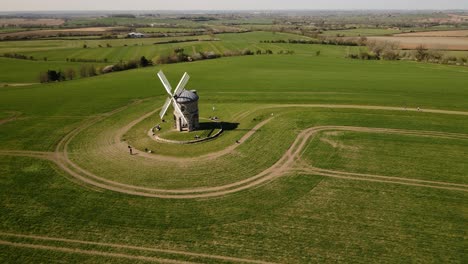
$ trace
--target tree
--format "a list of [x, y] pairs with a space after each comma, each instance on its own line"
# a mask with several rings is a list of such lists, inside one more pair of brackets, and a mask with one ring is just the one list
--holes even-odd
[[61, 72], [59, 71], [52, 70], [48, 70], [47, 72], [48, 80], [49, 82], [56, 81], [61, 81], [63, 77]]
[[127, 62], [126, 65], [126, 69], [134, 69], [138, 68], [138, 61], [136, 60], [131, 60]]
[[39, 76], [39, 80], [41, 83], [45, 83], [48, 82], [48, 76], [47, 72], [41, 72]]
[[245, 55], [254, 55], [254, 52], [248, 49], [244, 49], [246, 50], [243, 50], [242, 54]]
[[368, 40], [367, 37], [363, 36], [361, 36], [357, 42], [358, 45], [360, 46], [364, 46], [366, 45]]
[[97, 75], [97, 71], [95, 67], [93, 66], [95, 65], [89, 65], [87, 68], [88, 76], [91, 77], [95, 76]]
[[73, 68], [69, 68], [65, 70], [65, 75], [66, 79], [71, 80], [75, 79], [76, 75], [76, 73], [74, 69]]
[[415, 57], [417, 61], [423, 61], [428, 59], [428, 51], [423, 45], [419, 45], [416, 49]]
[[44, 72], [40, 74], [39, 79], [41, 83], [58, 81], [62, 81], [65, 79], [61, 71], [49, 70], [46, 72]]
[[80, 68], [80, 77], [84, 78], [87, 77], [88, 77], [88, 72], [87, 67], [86, 65], [82, 65]]
[[174, 48], [174, 53], [179, 54], [183, 54], [184, 50], [183, 48], [176, 48], [175, 50]]
[[152, 64], [151, 61], [147, 60], [145, 56], [142, 56], [140, 59], [139, 65], [142, 67], [146, 67], [151, 65]]
[[397, 52], [399, 44], [395, 42], [385, 41], [368, 41], [367, 44], [368, 49], [374, 53], [378, 60], [384, 58], [389, 59], [398, 59], [399, 55], [399, 53]]
[[398, 60], [400, 59], [400, 55], [398, 51], [393, 50], [389, 49], [388, 49], [384, 51], [382, 57], [385, 60]]
[[369, 41], [371, 42], [367, 42], [367, 46], [369, 49], [371, 51], [378, 57], [380, 58], [381, 54], [384, 50], [385, 48], [383, 44], [376, 41]]

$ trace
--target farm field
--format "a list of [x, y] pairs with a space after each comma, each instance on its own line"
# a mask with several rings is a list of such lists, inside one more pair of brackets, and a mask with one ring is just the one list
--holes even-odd
[[363, 28], [357, 28], [359, 29], [339, 30], [332, 30], [323, 32], [322, 34], [326, 36], [337, 36], [337, 35], [349, 37], [364, 36], [374, 36], [391, 35], [396, 34], [401, 32], [401, 30], [393, 29], [379, 29], [367, 28], [369, 29]]
[[106, 32], [110, 32], [118, 30], [122, 30], [122, 28], [116, 27], [87, 27], [85, 28], [59, 29], [51, 29], [31, 30], [16, 32], [5, 32], [0, 35], [0, 39], [7, 39], [24, 38], [39, 37], [43, 38], [63, 35], [65, 36], [72, 35], [70, 36], [77, 35], [81, 35], [85, 36], [92, 35], [100, 35]]
[[137, 30], [135, 31], [146, 33], [158, 33], [177, 32], [202, 32], [206, 31], [205, 29], [201, 28], [189, 28], [169, 27], [146, 27], [144, 28], [137, 28]]
[[446, 31], [437, 31], [417, 32], [397, 34], [397, 36], [426, 37], [468, 37], [468, 30], [451, 30]]
[[[182, 37], [160, 38], [131, 39], [127, 40], [83, 40], [79, 41], [69, 40], [38, 40], [35, 45], [30, 43], [25, 45], [23, 42], [9, 42], [4, 44], [0, 43], [0, 53], [14, 52], [39, 58], [46, 57], [50, 60], [63, 61], [67, 59], [93, 59], [102, 60], [107, 59], [112, 62], [117, 62], [121, 60], [126, 60], [139, 59], [142, 55], [154, 60], [161, 55], [166, 55], [171, 53], [176, 48], [184, 48], [189, 53], [204, 51], [213, 51], [219, 53], [229, 50], [237, 50], [250, 49], [255, 50], [258, 48], [277, 50], [281, 49], [278, 45], [266, 44], [259, 44], [260, 40], [295, 39], [308, 39], [307, 37], [303, 37], [290, 34], [274, 34], [270, 32], [257, 32], [255, 33], [231, 34], [225, 34], [217, 35], [218, 41], [207, 41], [214, 39], [209, 36], [188, 36]], [[174, 43], [166, 43], [169, 41], [184, 41], [189, 40], [188, 42]], [[82, 48], [86, 44], [88, 48]], [[164, 44], [154, 45], [161, 42]], [[200, 40], [198, 41], [189, 41], [191, 40]]]
[[35, 18], [0, 18], [0, 25], [13, 25], [17, 26], [30, 25], [35, 25], [54, 26], [58, 26], [63, 24], [66, 22], [62, 19], [41, 18], [33, 19]]
[[[0, 58], [0, 67], [3, 69], [0, 73], [0, 87], [2, 83], [3, 84], [30, 83], [39, 83], [39, 74], [46, 71], [50, 69], [55, 70], [60, 70], [73, 69], [78, 72], [83, 63], [71, 62], [47, 61], [38, 61], [22, 60], [6, 58]], [[97, 67], [101, 66], [101, 67], [106, 65], [102, 63], [88, 63]]]
[[[310, 44], [270, 43], [274, 40], [311, 40], [306, 36], [283, 32], [252, 31], [254, 32], [178, 37], [130, 39], [52, 39], [0, 42], [0, 54], [13, 53], [35, 57], [38, 61], [0, 57], [0, 263], [332, 263], [341, 262], [364, 263], [462, 263], [467, 259], [466, 234], [468, 187], [468, 70], [464, 67], [408, 61], [354, 60], [345, 56], [366, 47]], [[200, 119], [203, 124], [215, 116], [225, 130], [214, 140], [193, 144], [171, 144], [153, 140], [150, 129], [161, 122], [159, 111], [168, 96], [156, 75], [162, 69], [174, 87], [186, 71], [192, 77], [185, 88], [197, 90]], [[182, 48], [186, 53], [271, 50], [271, 54], [261, 54], [157, 65], [58, 82], [38, 83], [38, 72], [71, 68], [78, 72], [83, 65], [93, 65], [99, 68], [122, 61], [139, 60], [142, 55], [152, 60], [174, 53]], [[154, 18], [105, 17], [93, 19], [77, 18], [67, 21], [66, 25], [100, 25], [125, 26], [129, 23], [152, 23]], [[380, 29], [360, 29], [346, 32], [355, 36], [365, 34], [378, 40], [434, 38], [415, 36], [383, 36]], [[193, 136], [198, 131], [174, 135], [171, 107], [159, 134], [178, 140]], [[158, 18], [159, 23], [177, 24], [180, 30], [194, 29], [193, 18]], [[196, 22], [223, 27], [240, 21], [234, 18]], [[272, 17], [252, 16], [245, 24], [272, 24]], [[445, 36], [433, 42], [444, 46], [440, 39], [464, 39]], [[95, 60], [100, 62], [73, 62], [69, 59]], [[467, 54], [454, 49], [450, 54]]]
[[429, 49], [442, 50], [462, 50], [464, 51], [468, 50], [468, 37], [442, 37], [434, 36], [436, 37], [414, 36], [385, 36], [383, 37], [380, 36], [376, 37], [369, 37], [368, 39], [372, 40], [383, 41], [387, 41], [399, 43], [400, 48], [405, 49], [415, 49], [419, 46], [422, 45]]

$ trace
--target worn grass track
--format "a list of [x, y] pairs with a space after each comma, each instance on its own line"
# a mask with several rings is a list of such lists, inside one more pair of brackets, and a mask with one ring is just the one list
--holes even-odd
[[[160, 263], [195, 263], [197, 262], [175, 260], [157, 257], [149, 257], [144, 255], [145, 252], [156, 253], [161, 253], [171, 255], [186, 257], [190, 257], [227, 262], [240, 263], [266, 264], [273, 263], [264, 261], [225, 256], [210, 254], [198, 253], [176, 250], [137, 246], [121, 244], [96, 242], [82, 240], [33, 235], [0, 232], [0, 237], [4, 237], [0, 241], [0, 245], [4, 245], [14, 247], [22, 247], [43, 250], [59, 251], [69, 253], [102, 256], [117, 258], [123, 258], [137, 260], [141, 260]], [[139, 253], [135, 255], [119, 253], [115, 253], [98, 250], [86, 250], [80, 249], [75, 245], [86, 246], [95, 246], [114, 249], [124, 249], [133, 250]], [[66, 243], [67, 247], [63, 246], [59, 247], [47, 245], [46, 242], [53, 242]], [[14, 242], [7, 240], [12, 238], [21, 239], [27, 239], [33, 241], [28, 243], [18, 242]]]
[[[274, 165], [251, 177], [225, 185], [200, 188], [180, 189], [169, 189], [151, 188], [121, 183], [103, 178], [86, 170], [70, 159], [68, 155], [68, 145], [76, 135], [88, 127], [103, 119], [130, 107], [128, 105], [92, 119], [84, 123], [61, 140], [54, 153], [25, 151], [1, 151], [0, 155], [26, 156], [51, 160], [62, 169], [78, 180], [95, 187], [137, 196], [177, 199], [193, 199], [222, 196], [259, 186], [289, 173], [298, 168], [297, 162], [307, 143], [311, 137], [320, 132], [334, 130], [376, 133], [386, 133], [432, 137], [453, 138], [467, 139], [468, 135], [462, 134], [431, 131], [424, 131], [338, 126], [322, 126], [309, 128], [300, 133], [287, 151]], [[321, 169], [305, 165], [299, 172], [338, 178], [410, 185], [431, 188], [438, 188], [459, 191], [468, 191], [468, 185], [425, 180], [407, 179], [377, 175], [350, 173]], [[142, 153], [141, 158], [175, 162], [199, 162], [203, 160], [215, 159], [228, 154], [236, 148], [239, 144], [233, 144], [220, 151], [195, 158], [182, 158]], [[402, 108], [376, 106], [342, 105], [277, 105], [268, 107], [307, 107], [364, 109], [381, 110], [402, 111]], [[126, 145], [120, 141], [122, 135], [132, 127], [154, 113], [153, 111], [131, 122], [120, 130], [116, 131], [112, 142], [120, 142], [115, 144], [114, 151], [126, 153]], [[255, 132], [273, 119], [272, 117], [261, 122], [242, 137], [241, 142], [248, 140]], [[454, 115], [468, 115], [468, 112], [440, 110], [424, 110], [431, 113]], [[409, 109], [413, 111], [419, 110]]]

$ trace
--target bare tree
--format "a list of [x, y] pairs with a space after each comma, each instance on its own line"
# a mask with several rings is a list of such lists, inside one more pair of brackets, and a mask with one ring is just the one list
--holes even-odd
[[429, 54], [427, 48], [424, 47], [426, 46], [420, 45], [416, 48], [415, 52], [415, 56], [416, 60], [421, 61], [427, 60]]
[[80, 77], [84, 78], [89, 76], [88, 73], [87, 67], [86, 65], [82, 65], [80, 68]]
[[71, 80], [72, 80], [76, 78], [76, 73], [74, 69], [73, 68], [69, 68], [65, 70], [65, 75], [66, 79]]
[[399, 58], [399, 54], [398, 49], [399, 45], [397, 42], [383, 41], [367, 41], [367, 46], [370, 51], [379, 59], [385, 59], [394, 60]]
[[39, 80], [41, 83], [45, 83], [48, 82], [48, 76], [47, 72], [41, 72], [39, 76]]
[[97, 75], [97, 71], [94, 65], [89, 65], [87, 68], [89, 78], [90, 77], [92, 77]]

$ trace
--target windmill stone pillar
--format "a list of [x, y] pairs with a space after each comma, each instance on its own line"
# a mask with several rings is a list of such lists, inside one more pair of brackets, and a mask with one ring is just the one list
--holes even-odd
[[174, 111], [174, 115], [175, 119], [176, 129], [180, 131], [185, 131], [183, 130], [191, 131], [195, 130], [199, 128], [199, 116], [198, 103], [199, 97], [195, 90], [187, 91], [189, 90], [183, 90], [176, 98], [176, 102], [180, 107], [181, 112], [185, 118], [181, 117], [178, 111]]

